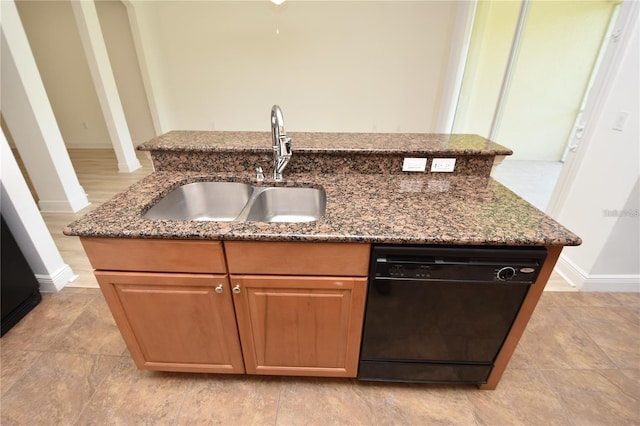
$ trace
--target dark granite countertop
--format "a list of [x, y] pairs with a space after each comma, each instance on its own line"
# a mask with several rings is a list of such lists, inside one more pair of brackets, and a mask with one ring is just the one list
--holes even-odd
[[149, 220], [142, 217], [142, 213], [172, 189], [182, 184], [197, 181], [250, 181], [228, 174], [207, 174], [200, 172], [155, 172], [64, 229], [66, 235], [102, 237], [235, 240], [360, 242], [435, 244], [549, 245], [577, 245], [581, 243], [580, 238], [491, 178], [479, 176], [388, 175], [376, 174], [304, 174], [287, 176], [286, 185], [311, 185], [324, 187], [327, 197], [326, 215], [317, 221], [304, 223], [216, 222], [204, 222]]
[[[292, 138], [292, 148], [298, 153], [330, 153], [334, 155], [345, 154], [375, 155], [379, 154], [452, 155], [512, 155], [511, 150], [478, 135], [464, 134], [387, 133], [331, 133], [296, 132], [287, 134]], [[272, 152], [271, 143], [271, 134], [267, 132], [211, 131], [171, 131], [141, 144], [137, 149], [145, 151], [192, 151], [215, 152]]]

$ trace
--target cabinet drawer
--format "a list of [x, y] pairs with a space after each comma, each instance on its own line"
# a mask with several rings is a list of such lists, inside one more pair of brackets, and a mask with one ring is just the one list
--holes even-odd
[[225, 241], [224, 245], [228, 263], [229, 273], [247, 274], [319, 275], [368, 276], [370, 244], [348, 243], [287, 242]]
[[105, 238], [89, 238], [83, 237], [81, 241], [93, 268], [100, 270], [128, 271], [167, 272], [220, 273], [225, 273], [226, 269], [222, 244], [218, 241], [164, 240], [142, 239]]

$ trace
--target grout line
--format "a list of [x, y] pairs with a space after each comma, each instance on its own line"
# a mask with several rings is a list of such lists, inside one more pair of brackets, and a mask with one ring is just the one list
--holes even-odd
[[[29, 365], [23, 372], [20, 376], [9, 388], [5, 390], [3, 388], [0, 392], [0, 395], [3, 396], [11, 390], [16, 384], [20, 383], [27, 374], [40, 359], [44, 355], [44, 351], [37, 350], [21, 349], [11, 349], [10, 347], [9, 351], [14, 351], [14, 352], [18, 351], [23, 352], [36, 352], [41, 355], [35, 357], [33, 361]], [[2, 351], [1, 345], [0, 347], [0, 354]], [[1, 383], [0, 384], [0, 388], [2, 388]]]
[[[79, 422], [82, 417], [82, 415], [88, 407], [89, 407], [95, 396], [113, 372], [118, 365], [118, 363], [114, 363], [114, 364], [110, 370], [106, 372], [103, 378], [100, 383], [96, 385], [92, 394], [88, 398], [86, 402], [79, 412], [75, 420], [70, 424], [79, 424]], [[93, 355], [98, 362], [98, 358], [103, 355]]]
[[280, 377], [280, 388], [278, 396], [278, 400], [276, 406], [276, 414], [274, 422], [274, 426], [278, 425], [278, 418], [280, 411], [280, 403], [282, 395], [284, 388], [284, 384], [283, 379], [284, 378]]

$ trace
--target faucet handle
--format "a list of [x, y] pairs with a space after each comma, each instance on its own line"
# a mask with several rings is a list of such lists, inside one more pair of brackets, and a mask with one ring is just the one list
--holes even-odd
[[280, 156], [285, 157], [291, 157], [291, 138], [285, 135], [281, 136], [280, 145], [280, 153], [279, 151]]
[[262, 167], [258, 166], [257, 166], [255, 170], [256, 170], [256, 179], [259, 183], [260, 182], [264, 181], [265, 176], [264, 175]]

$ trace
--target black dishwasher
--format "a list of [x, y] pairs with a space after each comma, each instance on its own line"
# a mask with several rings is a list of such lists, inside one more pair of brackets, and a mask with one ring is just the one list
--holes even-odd
[[498, 354], [531, 285], [536, 279], [547, 254], [543, 247], [445, 246], [399, 246], [381, 245], [373, 247], [358, 378], [364, 380], [410, 382], [482, 384], [486, 382]]

